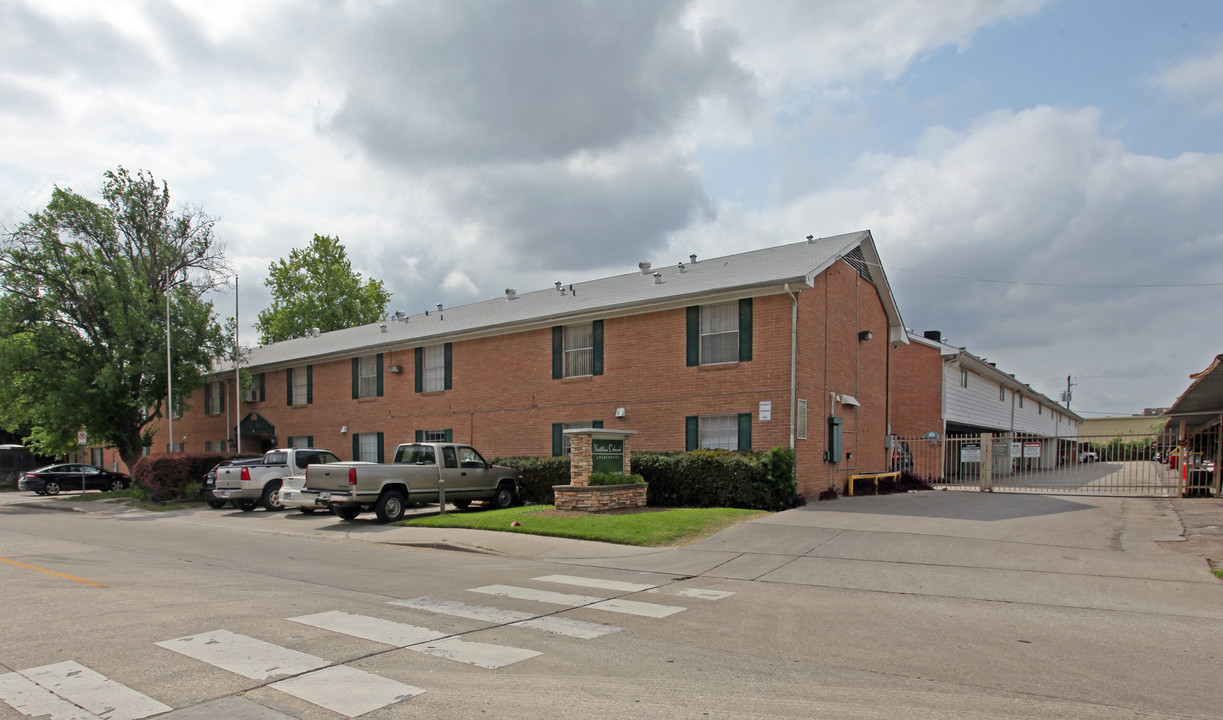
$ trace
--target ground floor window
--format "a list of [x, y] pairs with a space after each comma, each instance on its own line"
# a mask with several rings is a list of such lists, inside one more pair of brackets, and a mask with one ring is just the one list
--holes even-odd
[[690, 451], [700, 449], [751, 450], [751, 413], [696, 416], [689, 416], [686, 420], [686, 449]]

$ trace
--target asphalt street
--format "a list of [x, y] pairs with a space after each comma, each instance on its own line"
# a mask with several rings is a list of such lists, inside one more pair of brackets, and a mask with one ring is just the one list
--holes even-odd
[[[526, 717], [561, 711], [572, 717], [1212, 718], [1220, 716], [1223, 584], [1210, 573], [1208, 559], [1223, 559], [1223, 504], [1217, 499], [1163, 499], [929, 492], [819, 502], [738, 525], [686, 548], [646, 549], [507, 533], [388, 527], [363, 519], [344, 523], [328, 515], [200, 510], [158, 513], [0, 493], [0, 581], [5, 587], [5, 629], [0, 644], [0, 719], [33, 717], [33, 705], [12, 704], [22, 691], [72, 694], [68, 678], [98, 677], [157, 704], [145, 707], [124, 694], [100, 717], [277, 718]], [[222, 649], [285, 669], [257, 679], [208, 653]], [[88, 708], [86, 700], [67, 700], [74, 713]]]

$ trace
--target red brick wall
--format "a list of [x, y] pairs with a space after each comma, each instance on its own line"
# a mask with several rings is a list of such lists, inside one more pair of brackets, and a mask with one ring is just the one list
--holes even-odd
[[897, 436], [908, 439], [915, 472], [922, 477], [939, 477], [942, 473], [941, 445], [914, 441], [930, 432], [938, 432], [940, 439], [944, 433], [943, 416], [943, 360], [937, 348], [914, 342], [893, 350], [890, 373], [892, 389], [890, 405], [892, 430]]
[[[607, 319], [604, 324], [604, 375], [553, 381], [551, 374], [551, 330], [543, 329], [454, 343], [451, 391], [415, 394], [412, 350], [384, 354], [383, 366], [401, 365], [401, 374], [384, 373], [384, 396], [372, 399], [352, 400], [350, 358], [313, 366], [313, 404], [286, 408], [285, 371], [267, 373], [265, 402], [242, 405], [242, 415], [254, 410], [274, 424], [280, 444], [292, 436], [313, 436], [315, 445], [331, 449], [343, 458], [352, 457], [352, 433], [383, 432], [387, 459], [397, 443], [413, 441], [416, 429], [452, 429], [455, 442], [470, 442], [486, 456], [550, 455], [552, 423], [603, 420], [605, 428], [635, 430], [633, 450], [684, 450], [686, 415], [752, 413], [752, 447], [757, 450], [790, 444], [790, 394], [791, 298], [783, 293], [753, 298], [753, 361], [712, 366], [686, 367], [685, 310], [680, 309]], [[842, 489], [849, 473], [884, 469], [883, 439], [887, 420], [887, 321], [875, 288], [844, 263], [837, 263], [810, 287], [799, 287], [798, 397], [809, 402], [808, 439], [796, 440], [800, 491], [809, 497], [832, 485]], [[227, 415], [204, 416], [202, 389], [191, 400], [194, 409], [174, 423], [175, 436], [185, 436], [188, 452], [203, 451], [204, 441], [225, 439]], [[845, 418], [844, 451], [850, 455], [836, 466], [824, 462], [830, 391], [856, 396], [862, 408], [839, 407], [837, 414]], [[772, 402], [772, 420], [759, 421], [759, 402]], [[875, 338], [859, 343], [857, 333], [869, 328]], [[160, 452], [167, 442], [163, 431], [152, 446]], [[233, 426], [231, 385], [228, 424]], [[624, 418], [614, 417], [620, 406], [627, 410]]]

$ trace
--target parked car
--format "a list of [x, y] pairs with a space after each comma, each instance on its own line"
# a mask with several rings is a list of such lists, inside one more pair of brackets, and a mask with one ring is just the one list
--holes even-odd
[[913, 461], [909, 446], [904, 439], [894, 438], [890, 459], [890, 470], [894, 471], [911, 472], [913, 467]]
[[131, 478], [127, 474], [109, 471], [90, 465], [69, 463], [51, 465], [24, 472], [19, 479], [18, 486], [19, 490], [28, 490], [40, 495], [55, 495], [64, 490], [73, 490], [79, 488], [118, 491], [131, 487]]
[[257, 456], [250, 458], [241, 458], [226, 460], [216, 465], [205, 474], [201, 491], [206, 504], [215, 509], [222, 509], [229, 501], [225, 499], [216, 497], [213, 492], [215, 488], [217, 470], [222, 467], [250, 465], [261, 463], [263, 457]]
[[1087, 463], [1096, 462], [1098, 459], [1097, 453], [1093, 451], [1080, 451], [1078, 458], [1078, 462], [1083, 463]]
[[250, 465], [222, 467], [217, 469], [217, 477], [213, 495], [217, 500], [226, 499], [232, 500], [237, 508], [245, 512], [250, 512], [260, 505], [270, 512], [282, 510], [279, 491], [284, 477], [304, 474], [310, 465], [338, 462], [339, 458], [333, 453], [324, 449], [295, 447], [268, 451], [259, 462]]

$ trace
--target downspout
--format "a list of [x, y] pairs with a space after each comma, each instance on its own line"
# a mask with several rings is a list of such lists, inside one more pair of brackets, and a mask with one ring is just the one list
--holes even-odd
[[792, 320], [790, 374], [789, 431], [789, 448], [795, 449], [796, 407], [796, 367], [797, 345], [797, 330], [798, 308], [796, 295], [790, 291], [789, 285], [787, 282], [784, 286], [785, 292], [792, 298]]

